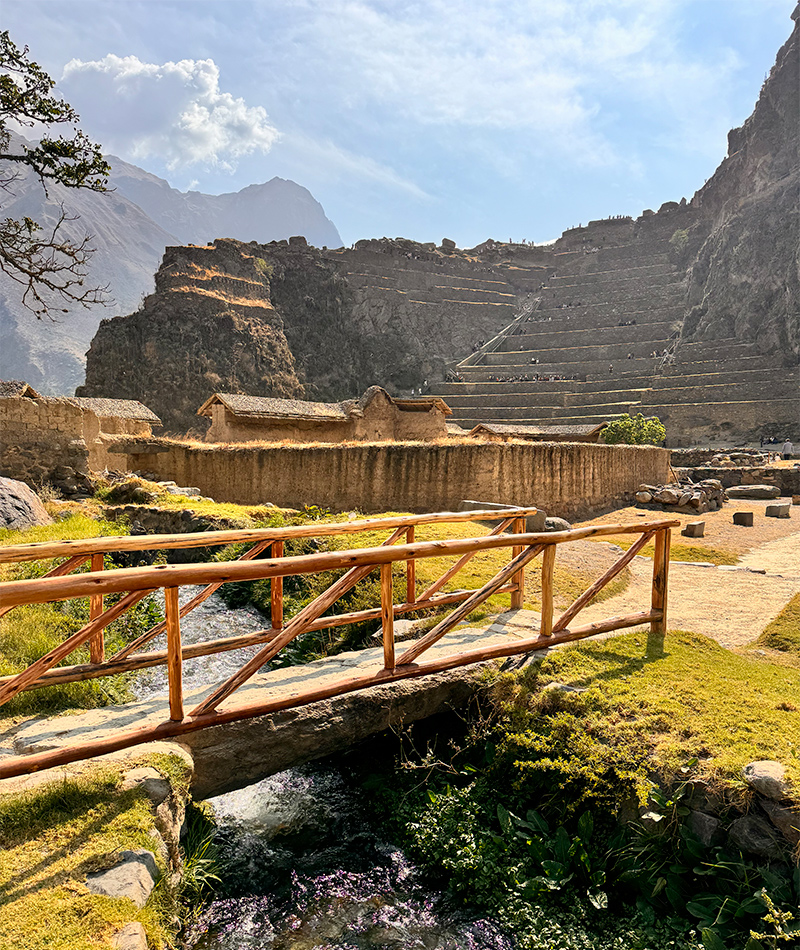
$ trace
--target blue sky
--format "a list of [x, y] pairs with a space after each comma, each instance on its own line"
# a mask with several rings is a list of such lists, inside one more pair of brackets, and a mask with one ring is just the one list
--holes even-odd
[[312, 0], [2, 0], [2, 24], [58, 82], [58, 88], [81, 115], [83, 128], [108, 150], [167, 179], [174, 187], [220, 194], [280, 175], [310, 188], [348, 244], [362, 237], [403, 236], [426, 241], [449, 237], [466, 247], [488, 238], [545, 241], [590, 218], [633, 213], [694, 194], [725, 156], [727, 131], [748, 117], [778, 50], [791, 31], [794, 0]]

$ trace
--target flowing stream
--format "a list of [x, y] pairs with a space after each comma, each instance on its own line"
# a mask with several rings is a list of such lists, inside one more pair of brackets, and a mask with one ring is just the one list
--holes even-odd
[[[395, 950], [513, 950], [513, 944], [494, 922], [453, 903], [445, 894], [430, 890], [400, 849], [384, 838], [362, 806], [363, 790], [348, 783], [347, 775], [331, 765], [311, 765], [274, 775], [254, 785], [210, 800], [219, 826], [216, 840], [222, 859], [222, 881], [217, 898], [204, 909], [188, 935], [186, 947], [195, 950], [356, 950], [363, 948], [391, 948]], [[185, 643], [244, 633], [264, 627], [265, 620], [255, 608], [229, 610], [216, 594], [182, 620], [182, 638]], [[187, 689], [209, 685], [233, 673], [259, 646], [240, 651], [199, 658], [185, 663], [184, 683]], [[161, 667], [143, 673], [134, 687], [140, 698], [167, 694], [166, 669]], [[199, 588], [181, 590], [182, 603], [191, 598]]]

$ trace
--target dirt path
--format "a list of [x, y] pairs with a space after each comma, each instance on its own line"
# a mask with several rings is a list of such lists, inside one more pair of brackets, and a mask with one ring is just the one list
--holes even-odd
[[[800, 576], [784, 577], [772, 574], [758, 574], [742, 569], [696, 565], [672, 561], [670, 566], [669, 587], [668, 624], [670, 628], [689, 630], [708, 636], [728, 648], [739, 647], [754, 640], [800, 588]], [[652, 576], [652, 560], [638, 557], [631, 564], [632, 581], [624, 592], [600, 604], [592, 605], [581, 613], [581, 622], [590, 622], [643, 609], [649, 606]], [[800, 563], [800, 537], [796, 537], [795, 545]], [[758, 552], [753, 551], [751, 557], [755, 559]]]

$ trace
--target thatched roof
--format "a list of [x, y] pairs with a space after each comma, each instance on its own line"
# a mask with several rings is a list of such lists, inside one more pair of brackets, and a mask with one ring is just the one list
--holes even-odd
[[363, 414], [364, 409], [377, 397], [382, 395], [401, 411], [428, 411], [435, 406], [446, 415], [452, 414], [450, 408], [438, 397], [423, 397], [408, 399], [398, 399], [391, 396], [382, 387], [372, 386], [361, 397], [336, 403], [327, 403], [226, 393], [214, 393], [198, 410], [199, 415], [210, 416], [213, 404], [222, 404], [239, 419], [287, 421], [297, 420], [327, 422], [346, 422], [349, 418]]
[[160, 418], [148, 408], [136, 400], [127, 400], [97, 397], [69, 397], [68, 401], [80, 408], [87, 409], [93, 412], [99, 417], [113, 417], [145, 422], [162, 425]]
[[486, 423], [476, 425], [469, 434], [475, 436], [488, 434], [520, 438], [541, 439], [539, 440], [554, 439], [584, 438], [596, 435], [608, 424], [604, 422], [593, 424], [564, 424], [548, 426], [517, 425]]
[[[334, 422], [347, 422], [349, 414], [342, 403], [324, 403], [290, 399], [283, 399], [226, 393], [215, 393], [198, 409], [198, 415], [211, 416], [211, 406], [215, 404], [223, 404], [235, 417], [256, 420], [300, 420]], [[350, 401], [353, 406], [356, 401]]]
[[27, 382], [20, 380], [0, 380], [0, 398], [26, 397], [31, 398], [40, 398], [40, 394], [33, 389]]

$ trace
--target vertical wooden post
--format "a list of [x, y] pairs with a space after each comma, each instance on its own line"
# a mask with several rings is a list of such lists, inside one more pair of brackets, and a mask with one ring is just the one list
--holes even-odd
[[184, 717], [182, 682], [182, 651], [178, 595], [179, 589], [176, 587], [164, 588], [166, 621], [167, 645], [167, 663], [169, 694], [170, 720], [182, 721]]
[[653, 563], [653, 571], [651, 609], [661, 611], [661, 619], [651, 621], [651, 625], [647, 648], [648, 657], [662, 656], [664, 651], [664, 639], [667, 627], [668, 580], [671, 533], [671, 529], [664, 529], [656, 533]]
[[[89, 639], [90, 662], [97, 664], [102, 663], [105, 657], [104, 638], [104, 630], [101, 629]], [[89, 615], [91, 620], [97, 619], [104, 612], [104, 594], [92, 594], [90, 598], [90, 608]], [[91, 556], [91, 572], [97, 572], [104, 570], [104, 553], [96, 553]]]
[[543, 551], [542, 570], [541, 617], [540, 636], [552, 636], [554, 604], [554, 569], [557, 544], [548, 544]]
[[387, 563], [380, 566], [381, 608], [382, 629], [385, 669], [390, 670], [395, 669], [394, 613], [392, 575], [392, 563]]
[[[416, 602], [415, 583], [415, 566], [416, 562], [413, 557], [406, 562], [406, 599], [407, 603], [412, 604]], [[406, 542], [411, 545], [415, 540], [415, 530], [414, 526], [410, 526], [406, 533]]]
[[[273, 630], [281, 630], [283, 626], [283, 576], [271, 578], [270, 584], [271, 596], [271, 626]], [[283, 557], [284, 551], [284, 541], [275, 541], [271, 547], [271, 557], [276, 558]]]
[[[511, 577], [511, 582], [516, 585], [516, 589], [511, 592], [511, 597], [510, 608], [515, 609], [522, 608], [524, 603], [525, 583], [525, 572], [523, 567]], [[513, 533], [525, 533], [525, 528], [526, 518], [515, 518], [511, 529]], [[512, 549], [512, 559], [522, 553], [523, 547], [515, 545]]]

